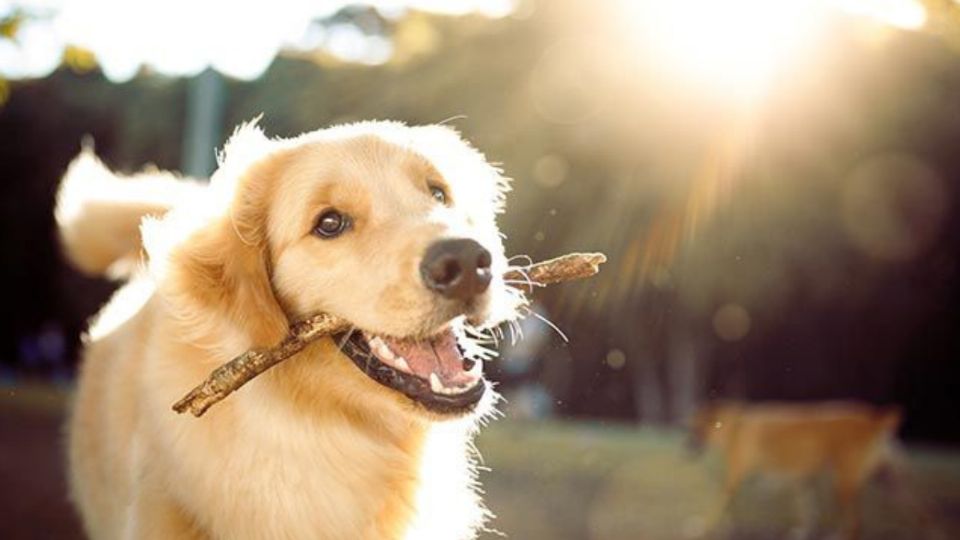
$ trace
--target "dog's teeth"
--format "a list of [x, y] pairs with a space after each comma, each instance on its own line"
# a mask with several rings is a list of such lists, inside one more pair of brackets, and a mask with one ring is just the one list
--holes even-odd
[[458, 386], [448, 387], [444, 386], [439, 377], [436, 373], [430, 373], [430, 379], [431, 389], [434, 393], [446, 395], [457, 395], [469, 390], [475, 383], [468, 382]]
[[374, 337], [369, 342], [372, 351], [380, 358], [386, 361], [392, 361], [397, 357], [394, 353], [384, 341], [379, 337]]
[[390, 348], [382, 342], [378, 346], [376, 352], [380, 357], [388, 361], [395, 359], [395, 355]]
[[445, 388], [441, 382], [437, 374], [432, 372], [429, 378], [432, 391], [436, 393], [445, 393]]
[[409, 372], [412, 371], [405, 359], [405, 358], [401, 356], [396, 356], [393, 360], [395, 367], [400, 370]]

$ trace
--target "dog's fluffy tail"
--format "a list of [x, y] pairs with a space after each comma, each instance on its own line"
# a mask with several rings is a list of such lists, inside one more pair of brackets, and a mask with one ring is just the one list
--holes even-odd
[[162, 216], [178, 202], [196, 196], [203, 187], [201, 183], [161, 171], [146, 171], [130, 177], [114, 174], [98, 159], [89, 147], [85, 147], [70, 164], [59, 186], [55, 215], [63, 247], [70, 262], [86, 274], [106, 276], [117, 279], [129, 276], [143, 257], [140, 224], [145, 216]]

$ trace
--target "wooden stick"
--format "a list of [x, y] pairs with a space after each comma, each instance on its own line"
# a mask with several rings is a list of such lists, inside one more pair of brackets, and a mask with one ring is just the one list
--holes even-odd
[[350, 326], [348, 322], [336, 316], [320, 313], [292, 324], [289, 335], [278, 345], [268, 349], [252, 349], [215, 369], [206, 380], [173, 405], [173, 409], [180, 414], [188, 410], [196, 417], [202, 416], [209, 407], [220, 401], [258, 375], [275, 365], [299, 352], [311, 342], [323, 336], [348, 330]]
[[572, 253], [523, 267], [509, 269], [504, 275], [504, 279], [509, 282], [514, 281], [522, 281], [529, 282], [534, 285], [544, 285], [590, 277], [598, 273], [600, 264], [606, 262], [606, 256], [601, 253]]
[[[213, 405], [271, 367], [301, 351], [311, 342], [326, 336], [349, 330], [351, 326], [349, 322], [333, 315], [319, 313], [291, 324], [289, 335], [280, 343], [270, 349], [252, 349], [215, 369], [206, 380], [173, 405], [173, 410], [179, 413], [188, 411], [197, 417], [201, 416]], [[602, 253], [575, 253], [523, 267], [509, 269], [503, 277], [513, 285], [527, 284], [531, 287], [588, 277], [596, 274], [606, 258]]]

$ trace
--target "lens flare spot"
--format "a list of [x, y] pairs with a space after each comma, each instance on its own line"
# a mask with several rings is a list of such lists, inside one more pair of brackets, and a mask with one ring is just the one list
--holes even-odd
[[713, 319], [713, 327], [718, 337], [725, 341], [734, 342], [741, 340], [749, 333], [751, 326], [751, 317], [744, 307], [735, 303], [728, 303], [719, 308], [715, 313]]
[[534, 164], [533, 173], [534, 180], [541, 186], [545, 188], [554, 188], [559, 186], [566, 180], [569, 170], [569, 166], [566, 160], [561, 156], [554, 154], [546, 154], [538, 159]]
[[611, 369], [618, 370], [622, 369], [625, 365], [626, 361], [626, 355], [621, 349], [612, 349], [606, 354], [605, 362]]
[[929, 247], [940, 231], [946, 214], [948, 197], [942, 176], [918, 158], [908, 155], [886, 155], [868, 159], [857, 166], [846, 179], [842, 193], [841, 218], [847, 238], [860, 251], [866, 255], [882, 261], [904, 261], [912, 259]]

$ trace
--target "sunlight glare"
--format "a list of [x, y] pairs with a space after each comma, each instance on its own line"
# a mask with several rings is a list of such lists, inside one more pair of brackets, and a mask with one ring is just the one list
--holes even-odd
[[921, 28], [925, 24], [927, 16], [924, 8], [917, 0], [832, 0], [833, 4], [838, 8], [855, 15], [861, 15], [898, 28], [913, 30]]
[[623, 0], [633, 18], [641, 25], [640, 34], [645, 46], [654, 52], [664, 68], [696, 84], [707, 84], [713, 89], [734, 97], [750, 99], [762, 94], [778, 69], [789, 63], [805, 48], [816, 42], [816, 37], [823, 27], [823, 11], [813, 2], [798, 0], [732, 0], [721, 2], [710, 0], [673, 0], [669, 2], [635, 2]]
[[15, 40], [0, 39], [0, 76], [18, 78], [46, 77], [57, 67], [67, 45], [78, 46], [93, 53], [106, 76], [113, 82], [124, 82], [134, 77], [144, 65], [167, 76], [193, 76], [210, 66], [228, 76], [243, 80], [256, 79], [267, 69], [277, 54], [286, 49], [299, 51], [321, 48], [343, 61], [370, 64], [386, 63], [393, 51], [389, 36], [367, 35], [358, 29], [341, 24], [322, 36], [328, 39], [318, 43], [310, 30], [313, 22], [331, 16], [341, 9], [355, 4], [373, 6], [388, 18], [397, 17], [411, 9], [451, 16], [475, 13], [489, 17], [504, 17], [515, 9], [516, 0], [333, 0], [322, 2], [307, 0], [276, 0], [269, 5], [221, 0], [169, 0], [165, 3], [146, 0], [16, 0], [7, 6], [0, 0], [0, 15], [17, 8], [38, 16], [37, 21], [27, 21]]

